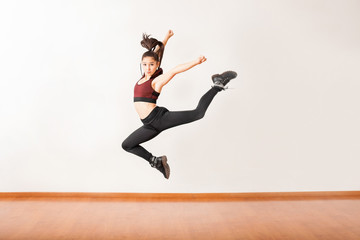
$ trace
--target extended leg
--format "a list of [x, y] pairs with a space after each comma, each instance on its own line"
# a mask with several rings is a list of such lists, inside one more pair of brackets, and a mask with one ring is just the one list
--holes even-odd
[[169, 128], [188, 123], [198, 120], [204, 117], [207, 109], [213, 99], [218, 92], [226, 89], [226, 85], [228, 84], [230, 80], [236, 78], [237, 73], [233, 71], [227, 71], [221, 74], [216, 74], [211, 77], [215, 85], [206, 93], [203, 96], [200, 100], [198, 105], [196, 109], [189, 111], [176, 111], [166, 112], [159, 122], [153, 125], [161, 131]]
[[211, 88], [209, 91], [204, 94], [200, 100], [196, 109], [188, 111], [174, 111], [166, 112], [159, 122], [158, 124], [157, 122], [155, 127], [161, 131], [165, 130], [166, 129], [195, 121], [200, 119], [203, 118], [210, 104], [215, 96], [220, 90], [215, 88]]

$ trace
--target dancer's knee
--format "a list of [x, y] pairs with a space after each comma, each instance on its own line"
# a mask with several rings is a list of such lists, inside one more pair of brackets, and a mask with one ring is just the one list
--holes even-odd
[[124, 142], [123, 140], [122, 147], [125, 151], [130, 151], [133, 147], [129, 142], [125, 140]]
[[205, 115], [205, 111], [204, 111], [201, 109], [197, 108], [196, 110], [195, 108], [194, 114], [195, 112], [194, 116], [194, 120], [198, 120], [202, 119]]

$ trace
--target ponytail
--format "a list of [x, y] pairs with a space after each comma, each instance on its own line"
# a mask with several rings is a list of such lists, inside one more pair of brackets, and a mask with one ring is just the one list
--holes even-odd
[[[141, 46], [147, 49], [148, 51], [143, 54], [142, 59], [146, 57], [152, 57], [157, 61], [160, 63], [159, 66], [160, 66], [162, 59], [163, 54], [164, 50], [164, 44], [160, 41], [154, 38], [150, 38], [150, 35], [148, 35], [144, 33], [143, 35], [143, 39], [141, 42]], [[159, 49], [155, 52], [155, 50], [158, 45]]]

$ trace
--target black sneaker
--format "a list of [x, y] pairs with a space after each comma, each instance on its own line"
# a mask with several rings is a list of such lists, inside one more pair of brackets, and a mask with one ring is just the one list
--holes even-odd
[[151, 160], [150, 161], [150, 165], [158, 170], [163, 174], [166, 179], [169, 179], [170, 173], [170, 168], [168, 164], [167, 163], [167, 158], [166, 156], [156, 157], [153, 156]]
[[214, 74], [212, 77], [212, 81], [214, 82], [214, 86], [212, 87], [216, 87], [222, 90], [226, 89], [225, 87], [228, 82], [232, 79], [236, 78], [237, 74], [236, 72], [232, 71], [227, 71], [221, 74]]

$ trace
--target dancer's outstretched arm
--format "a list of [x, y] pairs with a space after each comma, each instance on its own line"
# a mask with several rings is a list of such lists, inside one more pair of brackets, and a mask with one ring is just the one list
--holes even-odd
[[[166, 35], [163, 41], [162, 42], [164, 46], [164, 49], [170, 37], [172, 37], [174, 34], [172, 30], [169, 30]], [[158, 46], [157, 45], [154, 51], [155, 52], [156, 52], [161, 48]]]
[[200, 56], [195, 60], [187, 63], [181, 64], [177, 66], [169, 71], [155, 78], [152, 83], [152, 86], [154, 90], [160, 93], [163, 86], [167, 84], [176, 74], [186, 71], [197, 65], [198, 65], [206, 61], [207, 60], [204, 56]]

